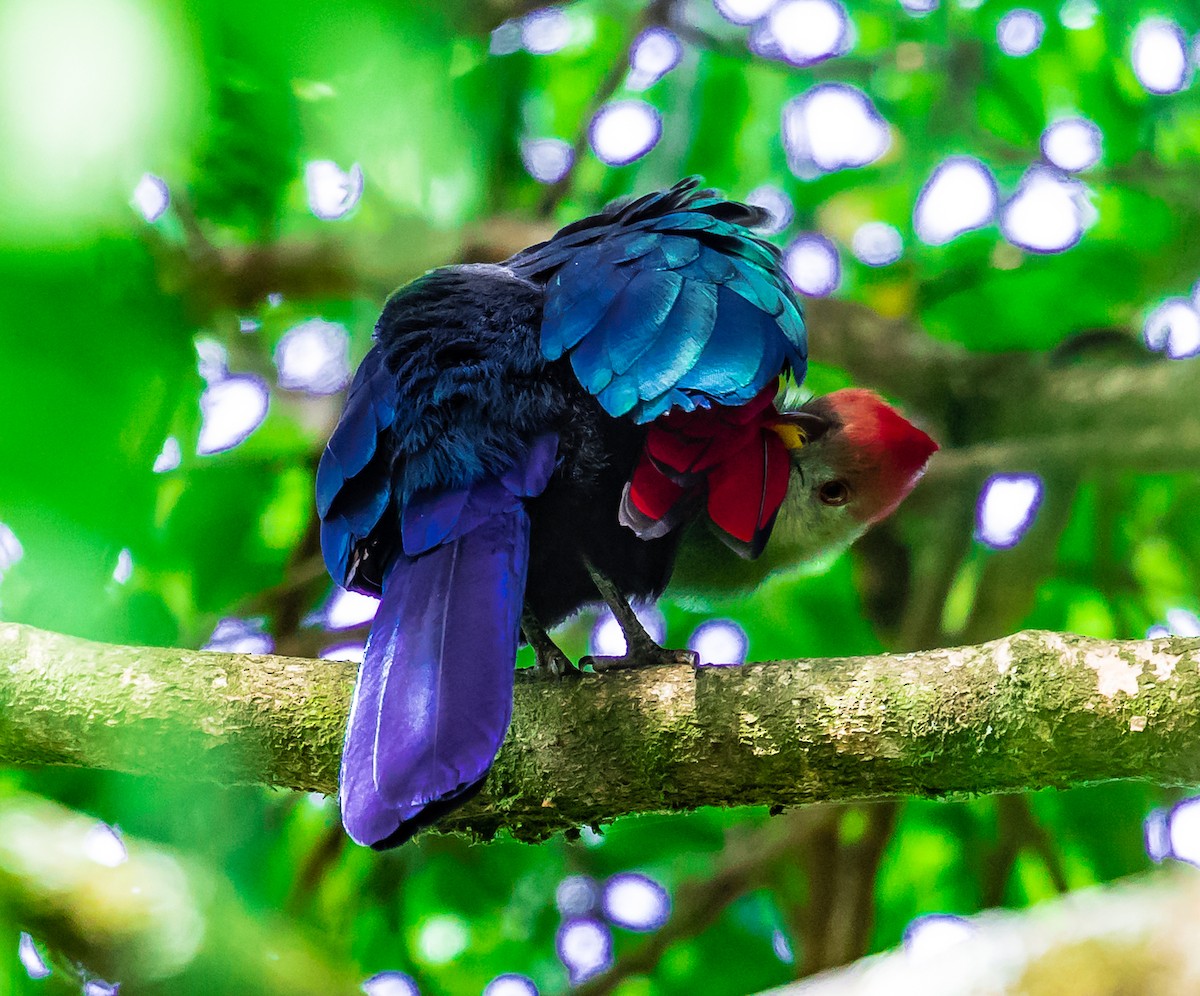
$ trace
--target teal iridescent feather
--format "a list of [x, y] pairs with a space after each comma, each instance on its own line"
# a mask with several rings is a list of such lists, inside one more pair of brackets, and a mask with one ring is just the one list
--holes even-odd
[[748, 226], [760, 220], [759, 211], [699, 189], [694, 178], [564, 228], [555, 237], [510, 259], [506, 265], [519, 275], [547, 283], [541, 334], [542, 354], [551, 361], [567, 354], [581, 383], [614, 416], [630, 415], [636, 422], [647, 422], [690, 399], [725, 405], [746, 403], [783, 370], [803, 380], [808, 354], [801, 307], [783, 271], [779, 249], [755, 236]]

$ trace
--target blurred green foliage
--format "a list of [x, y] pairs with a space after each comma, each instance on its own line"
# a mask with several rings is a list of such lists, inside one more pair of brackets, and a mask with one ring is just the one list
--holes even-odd
[[[312, 655], [340, 638], [303, 624], [329, 590], [314, 574], [312, 476], [341, 399], [279, 389], [272, 353], [287, 330], [313, 316], [345, 324], [352, 364], [366, 352], [376, 310], [389, 287], [495, 241], [512, 250], [495, 218], [536, 220], [542, 204], [562, 223], [617, 197], [697, 173], [735, 197], [775, 183], [795, 202], [796, 219], [784, 234], [820, 229], [842, 249], [841, 295], [888, 316], [911, 316], [934, 336], [980, 351], [1049, 351], [1091, 327], [1133, 327], [1165, 296], [1185, 294], [1200, 271], [1197, 92], [1150, 96], [1129, 67], [1132, 31], [1161, 4], [1106, 5], [1087, 28], [1064, 28], [1058, 2], [1030, 2], [1047, 24], [1042, 46], [1024, 59], [1003, 55], [995, 40], [1004, 5], [951, 3], [915, 18], [893, 0], [849, 4], [855, 40], [850, 53], [804, 70], [749, 54], [745, 29], [725, 23], [704, 0], [652, 8], [685, 24], [683, 62], [643, 95], [664, 113], [663, 140], [635, 165], [610, 169], [585, 148], [557, 204], [522, 168], [521, 139], [553, 137], [575, 143], [644, 12], [639, 3], [580, 2], [567, 8], [571, 40], [555, 55], [489, 55], [489, 30], [518, 5], [292, 2], [155, 4], [126, 0], [8, 0], [0, 15], [0, 337], [0, 518], [22, 545], [0, 584], [0, 618], [115, 642], [201, 646], [223, 615], [265, 615], [282, 649]], [[187, 854], [228, 879], [252, 912], [288, 917], [336, 962], [365, 975], [391, 968], [412, 973], [425, 993], [475, 993], [500, 972], [522, 972], [548, 993], [567, 985], [555, 948], [555, 886], [566, 875], [641, 870], [669, 888], [713, 874], [727, 845], [768, 822], [763, 810], [630, 818], [576, 840], [478, 846], [433, 834], [386, 856], [341, 845], [333, 803], [253, 789], [158, 782], [101, 772], [53, 770], [3, 774], [0, 794], [32, 790]], [[870, 906], [851, 927], [871, 950], [894, 945], [914, 915], [1034, 903], [1054, 893], [1056, 873], [1073, 889], [1143, 869], [1141, 817], [1164, 793], [1127, 783], [1029, 798], [1045, 847], [1024, 847], [988, 894], [1007, 829], [997, 800], [906, 803], [879, 859]], [[1137, 638], [1174, 607], [1197, 610], [1200, 550], [1195, 473], [1082, 481], [1060, 534], [1051, 574], [1027, 579], [1037, 590], [1029, 613], [1004, 623]], [[987, 161], [1007, 197], [1038, 153], [1046, 124], [1077, 112], [1103, 130], [1103, 159], [1083, 177], [1098, 215], [1078, 246], [1058, 255], [1021, 254], [990, 226], [934, 248], [915, 239], [911, 218], [918, 191], [946, 155], [968, 153]], [[711, 604], [664, 604], [672, 642], [715, 613], [743, 625], [754, 659], [867, 653], [893, 647], [893, 633], [863, 607], [864, 561], [846, 555], [822, 575], [774, 579], [752, 597]], [[675, 939], [651, 976], [626, 981], [622, 994], [741, 993], [786, 981], [805, 963], [803, 941], [790, 927], [815, 887], [782, 874], [731, 903], [707, 931]], [[781, 105], [819, 80], [861, 86], [890, 125], [891, 148], [877, 164], [803, 180], [791, 175], [780, 136]], [[204, 383], [197, 370], [197, 338], [221, 344], [232, 372], [260, 375], [272, 385], [269, 415], [241, 446], [213, 456], [196, 455]], [[345, 219], [321, 222], [306, 208], [306, 162], [360, 163], [367, 182], [360, 204]], [[946, 631], [962, 628], [987, 565], [1006, 556], [969, 541], [945, 610]], [[77, 992], [68, 972], [30, 983], [15, 957], [18, 928], [0, 915], [0, 992]], [[903, 232], [906, 254], [892, 267], [865, 267], [848, 252], [854, 230], [877, 219]], [[172, 192], [168, 213], [148, 224], [128, 202], [143, 172], [163, 177]], [[815, 356], [810, 387], [824, 391], [850, 379]], [[151, 470], [168, 436], [180, 442], [183, 463], [164, 474]], [[853, 807], [841, 817], [842, 846], [851, 849], [866, 817]], [[566, 649], [582, 653], [591, 617], [566, 627]], [[779, 957], [775, 932], [788, 934], [797, 965]], [[133, 558], [127, 582], [112, 577], [123, 549]], [[615, 929], [617, 958], [641, 939]], [[1174, 10], [1188, 33], [1200, 27], [1200, 14]], [[892, 539], [919, 535], [902, 515]]]

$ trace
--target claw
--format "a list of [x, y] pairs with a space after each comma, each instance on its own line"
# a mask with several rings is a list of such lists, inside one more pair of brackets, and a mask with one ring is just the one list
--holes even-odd
[[700, 664], [698, 654], [691, 650], [663, 648], [655, 644], [649, 647], [643, 647], [634, 652], [619, 657], [603, 656], [586, 656], [580, 659], [580, 667], [590, 666], [598, 673], [616, 670], [658, 666], [685, 666], [696, 668]]
[[699, 666], [699, 657], [694, 651], [663, 648], [649, 635], [626, 598], [609, 578], [585, 559], [584, 564], [598, 591], [611, 610], [625, 637], [626, 653], [622, 656], [604, 657], [588, 656], [581, 659], [580, 667], [591, 665], [596, 672], [655, 666]]
[[522, 630], [526, 640], [533, 648], [535, 653], [535, 665], [525, 670], [532, 679], [558, 679], [578, 676], [581, 672], [551, 638], [532, 612], [526, 606], [522, 619]]
[[582, 671], [556, 646], [552, 645], [553, 649], [539, 650], [535, 652], [535, 665], [529, 669], [532, 677], [539, 679], [559, 679], [579, 676]]

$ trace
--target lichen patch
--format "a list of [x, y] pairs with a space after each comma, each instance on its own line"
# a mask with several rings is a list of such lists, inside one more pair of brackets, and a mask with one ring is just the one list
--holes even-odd
[[1126, 645], [1128, 653], [1141, 664], [1143, 673], [1147, 665], [1152, 666], [1154, 677], [1160, 682], [1170, 679], [1174, 674], [1177, 666], [1182, 659], [1182, 655], [1168, 653], [1164, 648], [1156, 650], [1156, 641], [1141, 641], [1131, 642]]
[[1137, 695], [1139, 690], [1137, 680], [1142, 670], [1141, 664], [1134, 665], [1114, 652], [1095, 651], [1085, 654], [1084, 663], [1098, 674], [1098, 691], [1102, 696], [1111, 699], [1119, 692], [1124, 692], [1132, 697]]
[[1011, 669], [1014, 658], [1013, 652], [1010, 644], [1007, 640], [997, 645], [994, 655], [998, 673], [1002, 675], [1007, 673]]

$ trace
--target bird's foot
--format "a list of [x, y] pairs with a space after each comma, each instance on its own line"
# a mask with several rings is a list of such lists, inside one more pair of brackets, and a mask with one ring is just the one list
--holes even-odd
[[559, 679], [580, 674], [579, 669], [556, 644], [532, 611], [526, 606], [523, 612], [521, 626], [526, 641], [533, 648], [535, 655], [535, 666], [524, 670], [533, 679]]
[[541, 647], [535, 648], [535, 664], [527, 670], [533, 679], [559, 679], [579, 676], [581, 671], [560, 648], [552, 643], [547, 647]]
[[597, 672], [658, 666], [687, 666], [695, 668], [699, 666], [699, 655], [692, 650], [664, 648], [653, 642], [648, 645], [636, 647], [622, 656], [585, 656], [580, 661], [580, 667], [590, 666]]

